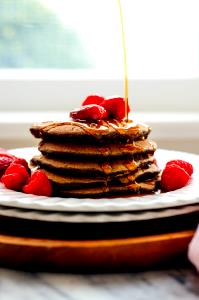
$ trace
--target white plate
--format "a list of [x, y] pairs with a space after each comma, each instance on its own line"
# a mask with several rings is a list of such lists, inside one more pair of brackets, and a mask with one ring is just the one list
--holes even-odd
[[[192, 163], [194, 167], [194, 173], [188, 185], [181, 189], [171, 192], [159, 194], [142, 196], [128, 197], [103, 198], [99, 199], [95, 199], [85, 198], [87, 199], [70, 198], [50, 197], [52, 198], [24, 194], [19, 192], [15, 192], [4, 188], [0, 184], [0, 205], [4, 205], [6, 206], [30, 209], [51, 211], [74, 212], [88, 212], [92, 213], [99, 212], [114, 212], [137, 211], [157, 209], [163, 209], [188, 205], [199, 203], [199, 156], [188, 153], [164, 150], [157, 150], [156, 157], [160, 168], [164, 167], [166, 162], [172, 159], [183, 159]], [[24, 157], [28, 159], [34, 155], [37, 150], [33, 148], [25, 148], [21, 149], [17, 149], [10, 151], [14, 154], [20, 157]]]
[[199, 211], [199, 205], [191, 205], [189, 206], [167, 209], [153, 211], [149, 211], [118, 213], [97, 213], [93, 214], [89, 213], [70, 213], [47, 211], [43, 211], [31, 210], [16, 208], [4, 207], [0, 206], [0, 216], [8, 217], [12, 217], [29, 220], [40, 221], [56, 222], [73, 223], [96, 223], [119, 222], [140, 221], [149, 220], [163, 218], [182, 215], [189, 214], [194, 212]]

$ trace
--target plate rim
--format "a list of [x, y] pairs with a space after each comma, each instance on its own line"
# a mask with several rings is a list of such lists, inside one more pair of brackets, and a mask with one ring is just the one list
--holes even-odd
[[121, 212], [113, 214], [105, 213], [87, 214], [89, 213], [76, 213], [48, 211], [27, 210], [25, 209], [8, 207], [4, 206], [0, 206], [0, 216], [7, 217], [12, 217], [26, 220], [35, 221], [50, 222], [73, 223], [107, 223], [120, 222], [118, 223], [127, 222], [131, 222], [144, 221], [158, 219], [170, 218], [170, 217], [186, 215], [199, 211], [199, 204], [194, 205], [185, 206], [178, 208], [169, 208], [167, 209], [136, 212]]

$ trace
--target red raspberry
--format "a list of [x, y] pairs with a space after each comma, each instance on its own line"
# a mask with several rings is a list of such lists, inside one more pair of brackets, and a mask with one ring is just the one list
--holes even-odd
[[190, 178], [189, 174], [183, 169], [180, 166], [176, 165], [172, 165], [168, 166], [163, 170], [161, 178], [161, 186], [164, 191], [171, 191], [184, 187], [188, 182]]
[[105, 99], [104, 97], [96, 94], [94, 95], [90, 95], [83, 101], [82, 106], [93, 104], [100, 105]]
[[0, 152], [0, 157], [9, 157], [14, 159], [15, 156], [6, 152]]
[[193, 168], [192, 164], [191, 164], [188, 162], [181, 160], [173, 160], [169, 161], [166, 165], [166, 167], [172, 165], [177, 165], [184, 169], [190, 176], [193, 174]]
[[2, 177], [2, 182], [5, 186], [6, 188], [18, 191], [20, 191], [22, 187], [28, 180], [29, 179], [29, 175], [25, 167], [19, 164], [11, 163], [10, 165], [5, 172], [5, 173]]
[[83, 106], [80, 108], [74, 110], [70, 113], [70, 117], [74, 120], [76, 121], [81, 120], [95, 120], [93, 121], [105, 119], [107, 117], [107, 113], [105, 109], [99, 105], [91, 104], [92, 105], [87, 105]]
[[0, 156], [0, 179], [1, 177], [4, 173], [6, 170], [10, 165], [13, 161], [13, 158], [12, 157], [4, 156]]
[[24, 193], [50, 197], [52, 194], [52, 185], [48, 178], [44, 172], [40, 170], [38, 170], [33, 173], [29, 182], [23, 187], [23, 191]]
[[0, 153], [0, 179], [1, 177], [9, 166], [10, 166], [11, 163], [19, 164], [24, 166], [30, 174], [30, 170], [28, 164], [26, 160], [22, 158], [18, 158], [8, 153]]
[[9, 167], [7, 169], [5, 173], [5, 175], [13, 174], [14, 173], [18, 173], [23, 177], [25, 177], [29, 178], [29, 175], [26, 169], [23, 165], [19, 164], [17, 164], [14, 162], [12, 163], [11, 163]]
[[24, 181], [22, 176], [18, 173], [12, 173], [14, 174], [3, 175], [2, 180], [2, 181], [6, 188], [17, 191], [20, 191], [23, 185], [24, 185]]
[[14, 157], [14, 161], [12, 161], [16, 164], [19, 164], [25, 167], [28, 172], [30, 173], [30, 169], [26, 160], [22, 158]]
[[[110, 118], [114, 118], [118, 120], [121, 120], [125, 118], [125, 99], [121, 97], [114, 97], [112, 98], [108, 98], [104, 100], [101, 104], [107, 111]], [[130, 108], [128, 105], [128, 112], [130, 112]]]

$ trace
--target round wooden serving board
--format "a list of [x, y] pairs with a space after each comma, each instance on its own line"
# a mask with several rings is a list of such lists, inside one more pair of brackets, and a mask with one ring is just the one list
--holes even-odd
[[163, 265], [173, 264], [186, 257], [187, 249], [189, 243], [194, 233], [194, 230], [190, 230], [172, 233], [168, 233], [138, 237], [101, 240], [69, 240], [47, 239], [22, 237], [0, 234], [0, 264], [5, 267], [21, 269], [34, 270], [85, 272], [123, 271], [134, 270]]

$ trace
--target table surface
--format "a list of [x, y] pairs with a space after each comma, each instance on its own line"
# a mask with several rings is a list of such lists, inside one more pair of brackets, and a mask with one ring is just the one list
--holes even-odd
[[172, 300], [179, 299], [194, 300], [198, 299], [199, 293], [199, 278], [194, 269], [188, 268], [176, 269], [149, 271], [139, 273], [123, 274], [81, 275], [38, 273], [28, 273], [4, 269], [0, 269], [0, 299], [3, 300], [24, 300], [42, 300], [40, 299], [57, 300], [105, 300], [129, 299], [140, 300], [151, 299]]

